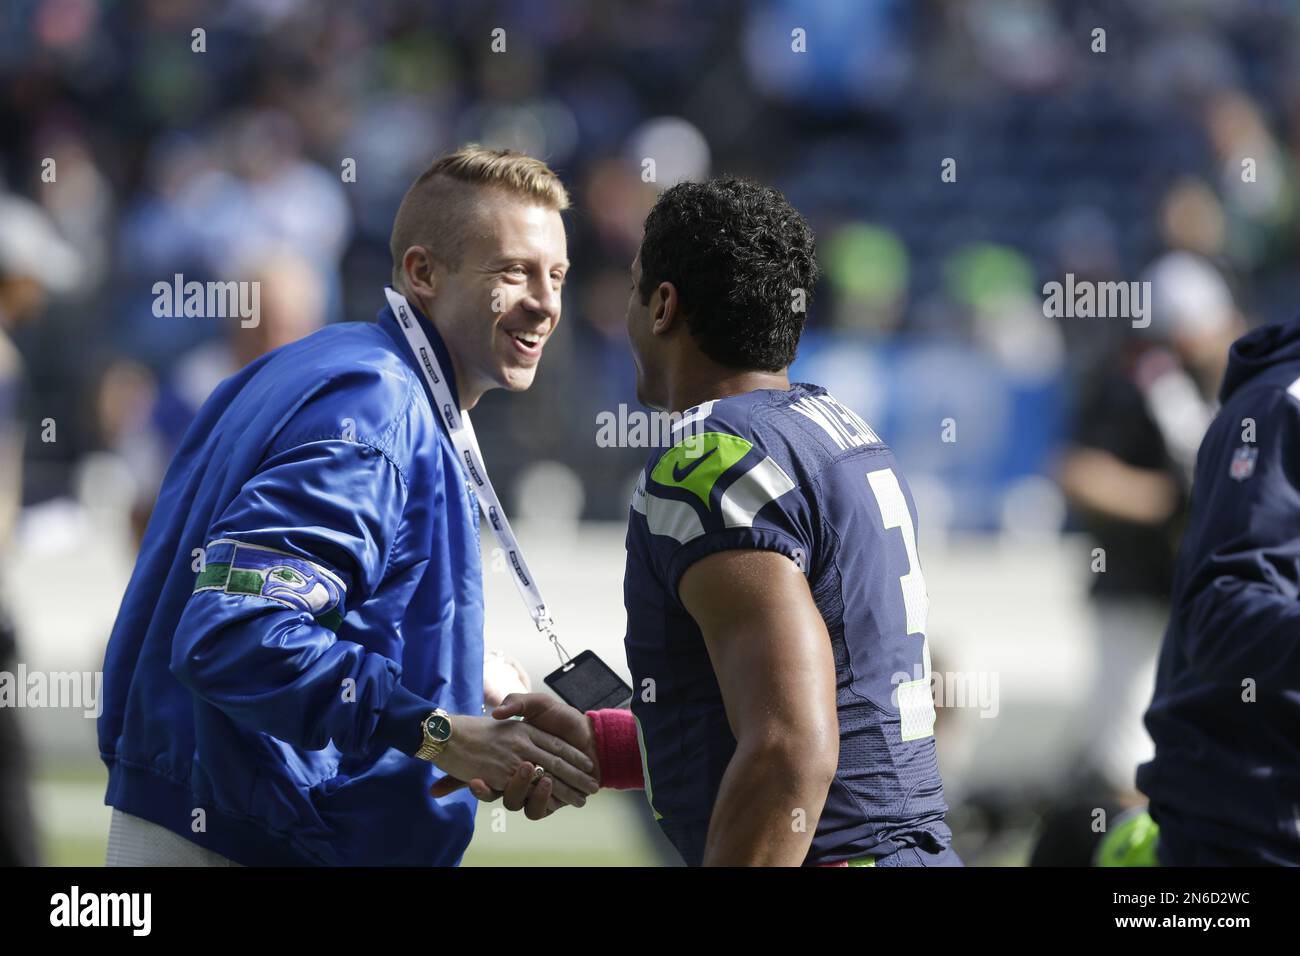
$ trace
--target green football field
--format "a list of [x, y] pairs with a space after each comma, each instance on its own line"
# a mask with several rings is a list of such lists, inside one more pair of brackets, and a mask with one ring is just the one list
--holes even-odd
[[[682, 865], [652, 822], [642, 792], [601, 791], [583, 809], [566, 808], [544, 821], [529, 821], [521, 814], [507, 812], [498, 805], [480, 805], [475, 835], [462, 863], [466, 866], [649, 866]], [[39, 762], [33, 786], [34, 807], [41, 833], [45, 864], [55, 866], [101, 866], [104, 861], [110, 810], [102, 803], [107, 774], [101, 762], [61, 758]], [[1022, 866], [1027, 861], [1034, 837], [1032, 825], [1013, 826], [977, 854], [965, 854], [968, 865], [997, 866]]]
[[[544, 821], [528, 821], [522, 814], [508, 813], [498, 805], [480, 805], [475, 836], [464, 859], [465, 866], [624, 866], [657, 865], [660, 861], [645, 822], [643, 795], [605, 792], [595, 795], [583, 809], [566, 808]], [[41, 833], [45, 864], [56, 866], [98, 866], [104, 863], [109, 811], [103, 802], [107, 771], [99, 761], [75, 761], [48, 760], [39, 764], [33, 786], [33, 803]]]

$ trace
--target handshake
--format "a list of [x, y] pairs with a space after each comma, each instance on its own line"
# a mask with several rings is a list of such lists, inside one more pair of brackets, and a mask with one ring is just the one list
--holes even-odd
[[600, 770], [591, 718], [550, 695], [539, 693], [511, 693], [486, 717], [452, 716], [452, 738], [434, 763], [448, 775], [434, 784], [429, 794], [441, 798], [467, 786], [478, 799], [489, 803], [501, 798], [509, 811], [524, 810], [528, 819], [541, 819], [565, 805], [584, 806], [587, 796], [599, 790]]

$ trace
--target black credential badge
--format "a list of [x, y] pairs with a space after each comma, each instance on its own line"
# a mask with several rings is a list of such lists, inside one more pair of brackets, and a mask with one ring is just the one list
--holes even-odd
[[591, 650], [585, 650], [544, 678], [545, 683], [566, 703], [584, 713], [591, 710], [626, 707], [630, 701], [633, 689], [625, 682]]

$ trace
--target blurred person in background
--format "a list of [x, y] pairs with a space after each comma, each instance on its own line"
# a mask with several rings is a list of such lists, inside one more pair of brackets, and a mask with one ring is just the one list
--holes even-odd
[[1226, 284], [1211, 263], [1189, 252], [1173, 252], [1158, 259], [1144, 278], [1151, 282], [1151, 324], [1102, 357], [1086, 375], [1076, 413], [1072, 439], [1061, 460], [1058, 477], [1063, 490], [1098, 549], [1091, 556], [1096, 667], [1078, 726], [1084, 736], [1082, 762], [1076, 765], [1075, 787], [1100, 789], [1129, 804], [1137, 799], [1133, 780], [1137, 764], [1150, 757], [1153, 748], [1140, 719], [1152, 686], [1159, 640], [1168, 616], [1175, 552], [1185, 516], [1197, 448], [1216, 407], [1215, 397], [1230, 342], [1241, 326]]
[[[303, 291], [319, 302], [313, 309], [323, 323], [339, 313], [338, 269], [352, 230], [352, 215], [340, 179], [301, 155], [297, 125], [286, 115], [275, 110], [243, 110], [224, 117], [205, 135], [171, 133], [152, 142], [143, 165], [144, 189], [126, 205], [118, 237], [123, 251], [121, 267], [136, 288], [148, 289], [157, 276], [269, 278], [268, 269], [276, 260], [288, 271], [285, 281], [312, 287]], [[118, 333], [129, 354], [156, 366], [203, 356], [201, 345], [192, 356], [179, 356], [192, 346], [192, 329], [152, 314], [143, 298], [129, 302], [120, 317], [124, 328]], [[237, 346], [246, 357], [252, 354], [252, 344]]]
[[[39, 318], [51, 293], [68, 292], [77, 284], [80, 258], [74, 248], [60, 236], [49, 216], [31, 201], [0, 192], [0, 574], [12, 543], [22, 500], [22, 469], [25, 434], [22, 411], [23, 362], [8, 334], [21, 324]], [[0, 866], [39, 865], [37, 834], [28, 793], [29, 759], [17, 707], [0, 705]], [[5, 607], [0, 602], [0, 672], [12, 672], [19, 659], [18, 637]]]
[[[106, 372], [100, 391], [101, 417], [117, 453], [125, 461], [136, 484], [131, 518], [136, 547], [142, 538], [166, 470], [179, 443], [208, 396], [223, 381], [263, 355], [315, 332], [325, 324], [326, 290], [320, 274], [310, 261], [286, 246], [267, 253], [253, 268], [235, 270], [260, 285], [258, 324], [248, 328], [236, 319], [226, 319], [222, 337], [188, 351], [173, 365], [159, 384], [132, 374], [132, 370], [149, 374], [135, 363], [121, 363]], [[136, 406], [137, 412], [120, 422], [116, 410], [124, 406]], [[135, 401], [124, 389], [148, 396], [145, 401]]]

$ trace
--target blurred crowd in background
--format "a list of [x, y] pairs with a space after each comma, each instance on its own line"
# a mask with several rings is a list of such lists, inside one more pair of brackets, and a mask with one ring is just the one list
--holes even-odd
[[[50, 302], [6, 307], [6, 328], [26, 360], [25, 420], [56, 419], [60, 440], [46, 443], [29, 427], [24, 500], [29, 504], [69, 493], [75, 464], [91, 449], [122, 450], [138, 483], [153, 484], [185, 413], [240, 361], [326, 322], [370, 319], [382, 304], [392, 214], [407, 184], [440, 150], [467, 141], [513, 146], [544, 158], [560, 171], [577, 199], [568, 220], [573, 263], [562, 328], [527, 399], [490, 396], [480, 414], [498, 471], [548, 458], [573, 470], [580, 494], [565, 499], [585, 517], [621, 519], [642, 449], [595, 449], [595, 413], [635, 403], [623, 329], [628, 269], [654, 192], [682, 179], [734, 173], [778, 185], [815, 226], [825, 269], [797, 372], [835, 389], [897, 447], [913, 477], [934, 477], [928, 521], [959, 528], [1060, 526], [1062, 513], [1043, 483], [1093, 364], [1134, 336], [1124, 321], [1043, 318], [1041, 285], [1066, 273], [1093, 280], [1150, 278], [1167, 252], [1190, 254], [1157, 285], [1153, 338], [1288, 315], [1300, 294], [1295, 269], [1295, 153], [1300, 132], [1300, 75], [1294, 66], [1299, 10], [1277, 1], [1046, 4], [1032, 0], [961, 2], [444, 2], [382, 0], [372, 3], [12, 0], [0, 11], [0, 165], [7, 204], [21, 197], [37, 204], [64, 240], [35, 255]], [[214, 319], [155, 318], [151, 287], [179, 272], [188, 280], [263, 279], [268, 326], [251, 332]], [[956, 442], [933, 440], [948, 416], [959, 420]], [[793, 28], [806, 30], [806, 53], [791, 53]], [[42, 182], [44, 158], [57, 160], [57, 182]], [[1255, 182], [1242, 182], [1241, 158], [1257, 163]], [[193, 53], [191, 30], [202, 27], [207, 52]], [[7, 276], [23, 270], [21, 253], [3, 263]], [[944, 159], [955, 159], [955, 181], [941, 181]], [[655, 159], [655, 183], [643, 182], [644, 159]], [[5, 218], [6, 246], [25, 243]], [[355, 161], [355, 183], [342, 181], [347, 159]]]
[[[1194, 451], [1211, 414], [1228, 342], [1254, 323], [1287, 319], [1300, 303], [1296, 183], [1300, 148], [1300, 8], [1285, 0], [1160, 0], [1068, 3], [1039, 0], [671, 0], [315, 3], [304, 0], [9, 0], [0, 7], [0, 441], [0, 539], [13, 533], [20, 499], [37, 535], [66, 521], [92, 457], [98, 492], [118, 496], [140, 533], [171, 451], [212, 386], [248, 360], [328, 322], [370, 320], [382, 306], [392, 216], [407, 185], [440, 151], [467, 142], [513, 147], [547, 160], [573, 192], [564, 319], [529, 394], [490, 394], [474, 414], [486, 455], [512, 513], [621, 521], [646, 449], [597, 447], [597, 414], [637, 406], [624, 328], [629, 266], [655, 194], [679, 180], [734, 173], [778, 186], [814, 226], [824, 271], [793, 377], [826, 385], [893, 444], [917, 495], [923, 530], [1048, 536], [1083, 528], [1105, 549], [1109, 566], [1096, 584], [1099, 637], [1118, 644], [1109, 666], [1125, 676], [1155, 655]], [[230, 319], [155, 317], [153, 286], [179, 273], [188, 281], [260, 280], [262, 319], [255, 330]], [[1137, 330], [1124, 318], [1049, 318], [1043, 313], [1044, 282], [1151, 281], [1151, 327]], [[1088, 764], [1121, 790], [1133, 760], [1112, 746]], [[1149, 674], [1121, 678], [1136, 708], [1150, 692]]]

